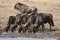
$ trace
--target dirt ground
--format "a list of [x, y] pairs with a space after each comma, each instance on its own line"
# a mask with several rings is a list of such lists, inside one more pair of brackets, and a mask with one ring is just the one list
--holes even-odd
[[[30, 1], [32, 0], [18, 0], [20, 1], [16, 0], [0, 0], [0, 35], [1, 33], [0, 37], [9, 37], [10, 36], [15, 37], [13, 36], [20, 37], [18, 36], [22, 37], [20, 36], [24, 37], [33, 37], [37, 38], [44, 37], [48, 37], [57, 38], [55, 37], [60, 38], [60, 2], [59, 4], [60, 0], [52, 0], [54, 1], [50, 0], [51, 1], [47, 0], [36, 0], [38, 1], [34, 0]], [[14, 9], [14, 5], [18, 2], [25, 4], [29, 6], [33, 6], [37, 7], [39, 13], [40, 12], [45, 13], [49, 13], [53, 14], [53, 18], [55, 25], [56, 26], [52, 27], [52, 29], [56, 29], [56, 31], [49, 31], [43, 32], [39, 32], [35, 34], [31, 33], [28, 33], [28, 36], [26, 32], [26, 34], [24, 33], [10, 33], [4, 34], [2, 33], [4, 28], [7, 26], [7, 22], [9, 18], [9, 16], [12, 16], [10, 15], [15, 16], [16, 14], [20, 14], [20, 11]], [[49, 29], [49, 25], [47, 23], [45, 26], [46, 29]], [[17, 34], [17, 35], [16, 36], [16, 34]], [[3, 35], [5, 36], [2, 36]], [[33, 36], [31, 36], [31, 35], [32, 35]]]

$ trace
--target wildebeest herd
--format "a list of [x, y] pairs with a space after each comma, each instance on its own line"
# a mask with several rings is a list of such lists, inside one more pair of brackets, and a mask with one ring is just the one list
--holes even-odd
[[[17, 30], [15, 29], [19, 26], [18, 32], [20, 33], [21, 32], [26, 32], [26, 31], [30, 32], [34, 32], [34, 33], [38, 31], [39, 31], [39, 27], [41, 26], [42, 27], [42, 31], [44, 31], [45, 27], [44, 29], [44, 24], [48, 23], [50, 25], [50, 29], [51, 31], [51, 27], [54, 26], [53, 17], [54, 16], [50, 13], [38, 13], [37, 8], [33, 6], [28, 6], [24, 4], [20, 3], [16, 3], [14, 7], [14, 9], [16, 9], [20, 11], [21, 13], [22, 14], [18, 14], [15, 16], [10, 16], [8, 21], [7, 26], [5, 30], [7, 33], [9, 31], [10, 27], [11, 27], [11, 32], [13, 32]], [[11, 26], [12, 24], [13, 26], [12, 28]]]

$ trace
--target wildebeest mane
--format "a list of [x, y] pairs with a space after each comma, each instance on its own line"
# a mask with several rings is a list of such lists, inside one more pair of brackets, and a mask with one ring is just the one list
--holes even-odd
[[27, 5], [21, 3], [17, 3], [17, 4], [27, 6]]

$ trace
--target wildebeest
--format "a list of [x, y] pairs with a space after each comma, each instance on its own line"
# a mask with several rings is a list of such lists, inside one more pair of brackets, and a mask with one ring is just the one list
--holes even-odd
[[16, 17], [14, 16], [10, 16], [7, 24], [8, 25], [5, 30], [7, 33], [8, 31], [9, 30], [11, 25], [15, 23]]
[[[22, 17], [21, 21], [21, 25], [25, 24], [30, 16], [31, 15], [25, 14], [23, 14]], [[22, 29], [23, 25], [21, 28], [20, 27], [18, 31], [20, 32], [23, 31], [23, 27]]]
[[40, 25], [42, 25], [42, 29], [44, 32], [44, 24], [48, 23], [50, 25], [50, 29], [51, 31], [51, 26], [54, 26], [53, 17], [54, 16], [50, 13], [39, 13], [37, 16], [35, 24], [39, 24], [35, 27], [34, 27], [33, 31], [34, 29], [34, 33], [37, 29], [38, 27], [39, 29]]
[[28, 13], [33, 13], [37, 12], [37, 8], [33, 6], [28, 6], [24, 4], [20, 3], [16, 3], [14, 7], [14, 9], [16, 9], [23, 13], [30, 14]]
[[18, 14], [17, 13], [16, 18], [14, 25], [11, 29], [12, 32], [14, 32], [18, 26], [18, 24], [20, 26], [20, 27], [18, 31], [20, 31], [21, 32], [23, 28], [22, 29], [22, 25], [21, 27], [20, 25], [25, 24], [27, 21], [29, 17], [29, 15], [25, 14]]
[[[34, 13], [30, 15], [27, 21], [23, 26], [24, 27], [25, 27], [24, 33], [25, 32], [28, 30], [33, 28], [33, 24], [35, 23], [36, 18], [36, 14]], [[31, 29], [30, 31], [32, 31]]]
[[21, 21], [22, 17], [21, 14], [17, 14], [16, 17], [16, 19], [14, 25], [11, 29], [12, 32], [14, 32], [19, 24], [19, 27], [21, 25]]

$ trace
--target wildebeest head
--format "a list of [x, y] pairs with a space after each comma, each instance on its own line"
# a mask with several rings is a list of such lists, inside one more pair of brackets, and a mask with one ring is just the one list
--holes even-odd
[[24, 5], [25, 6], [28, 6], [21, 3], [16, 3], [14, 7], [15, 9], [19, 9], [17, 8]]
[[22, 12], [23, 14], [24, 10], [26, 10], [27, 5], [20, 3], [16, 3], [14, 7], [14, 9], [16, 9]]

